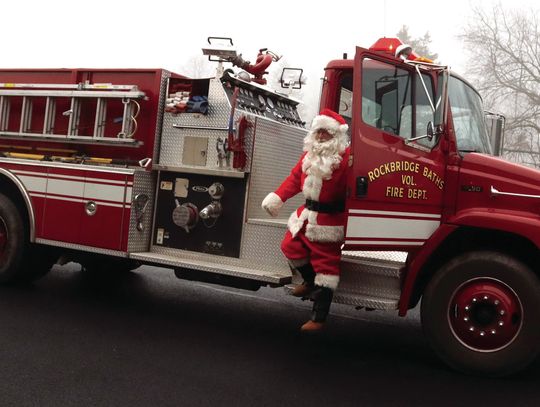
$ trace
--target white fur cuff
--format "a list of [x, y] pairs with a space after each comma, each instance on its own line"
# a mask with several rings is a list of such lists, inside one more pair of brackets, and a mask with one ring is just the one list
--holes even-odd
[[308, 239], [313, 242], [339, 242], [343, 241], [344, 237], [344, 226], [329, 226], [312, 224], [308, 224], [306, 228], [306, 232], [305, 234]]
[[279, 209], [283, 206], [283, 202], [279, 196], [275, 193], [271, 192], [263, 200], [261, 205], [264, 210], [273, 217], [275, 217], [278, 215]]
[[326, 287], [331, 289], [334, 291], [336, 290], [340, 279], [338, 275], [334, 275], [324, 274], [317, 273], [315, 277], [315, 285], [321, 287]]

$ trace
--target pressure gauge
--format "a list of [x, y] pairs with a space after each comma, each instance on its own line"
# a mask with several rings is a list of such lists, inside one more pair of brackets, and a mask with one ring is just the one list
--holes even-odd
[[268, 106], [272, 109], [275, 107], [273, 102], [271, 98], [269, 97], [267, 97], [266, 102]]

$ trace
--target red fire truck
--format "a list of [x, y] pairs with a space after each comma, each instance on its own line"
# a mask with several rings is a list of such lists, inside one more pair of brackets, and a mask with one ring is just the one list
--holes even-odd
[[[262, 49], [255, 65], [243, 60], [231, 47], [215, 46], [206, 50], [213, 60], [232, 62], [252, 73], [253, 79], [221, 69], [214, 79], [192, 79], [160, 69], [2, 69], [0, 77], [0, 282], [30, 281], [44, 275], [55, 262], [78, 261], [85, 269], [120, 270], [150, 264], [174, 269], [177, 277], [255, 290], [262, 286], [282, 287], [296, 281], [279, 250], [288, 214], [302, 202], [300, 196], [286, 203], [278, 219], [269, 218], [260, 206], [261, 200], [285, 178], [301, 154], [305, 125], [298, 113], [297, 100], [264, 86], [263, 74], [275, 55]], [[521, 369], [536, 357], [540, 341], [540, 283], [538, 272], [540, 237], [540, 172], [493, 157], [480, 95], [466, 80], [442, 66], [417, 58], [395, 38], [378, 40], [370, 49], [357, 48], [355, 58], [331, 61], [325, 69], [320, 106], [336, 110], [350, 122], [352, 155], [346, 210], [348, 217], [340, 283], [334, 301], [365, 309], [396, 310], [402, 317], [421, 300], [422, 323], [429, 342], [447, 364], [462, 371], [496, 375], [508, 374]]]

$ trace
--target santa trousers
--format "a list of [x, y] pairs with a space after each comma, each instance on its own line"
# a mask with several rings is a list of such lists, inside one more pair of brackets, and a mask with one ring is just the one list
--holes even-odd
[[339, 267], [341, 255], [341, 248], [342, 242], [315, 242], [308, 240], [304, 233], [306, 228], [302, 228], [293, 239], [291, 232], [287, 231], [281, 245], [281, 249], [287, 259], [294, 260], [308, 259], [311, 263], [315, 272], [318, 273], [338, 276], [340, 271]]

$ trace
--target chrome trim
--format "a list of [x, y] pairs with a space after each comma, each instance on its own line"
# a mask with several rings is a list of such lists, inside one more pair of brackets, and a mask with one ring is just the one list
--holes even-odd
[[99, 248], [77, 244], [70, 243], [52, 240], [40, 238], [36, 238], [35, 243], [43, 244], [52, 246], [61, 247], [77, 250], [85, 251], [89, 252], [109, 255], [119, 257], [129, 257], [129, 253], [110, 249]]
[[165, 165], [161, 164], [153, 165], [153, 169], [164, 171], [177, 172], [206, 175], [218, 176], [234, 178], [245, 178], [245, 172], [240, 171], [230, 170], [215, 168], [200, 167], [176, 166]]
[[[202, 130], [208, 130], [223, 131], [227, 131], [230, 129], [227, 127], [220, 127], [200, 126], [191, 126], [187, 125], [173, 124], [172, 127], [180, 129]], [[237, 129], [233, 129], [234, 132]]]
[[131, 169], [112, 167], [96, 166], [84, 164], [69, 164], [58, 162], [43, 162], [35, 160], [30, 160], [7, 158], [0, 158], [0, 162], [32, 166], [36, 166], [56, 168], [61, 168], [79, 170], [87, 170], [97, 172], [115, 173], [122, 174], [127, 174], [131, 175], [135, 173], [138, 169]]
[[436, 147], [439, 141], [438, 139], [436, 144], [435, 143], [433, 148], [430, 148], [414, 142], [416, 140], [424, 138], [426, 136], [420, 136], [414, 138], [408, 139], [404, 139], [404, 144], [409, 147], [414, 148], [427, 153], [431, 152], [434, 147]]
[[536, 199], [540, 199], [540, 195], [536, 195], [524, 194], [516, 193], [502, 192], [498, 190], [493, 186], [491, 186], [491, 191], [490, 189], [491, 196], [499, 196], [497, 195], [510, 196], [523, 197]]
[[121, 144], [125, 147], [136, 148], [144, 144], [144, 143], [138, 140], [130, 138], [115, 138], [111, 137], [93, 138], [89, 136], [66, 135], [52, 134], [48, 134], [44, 135], [39, 133], [18, 132], [6, 131], [1, 131], [0, 135], [6, 138], [17, 140], [21, 140], [44, 141], [58, 143], [71, 143], [99, 145], [114, 145], [116, 146]]
[[18, 188], [25, 202], [28, 211], [29, 221], [29, 228], [30, 226], [29, 235], [29, 239], [31, 243], [35, 242], [35, 216], [33, 208], [30, 197], [23, 184], [18, 177], [6, 169], [0, 168], [0, 174], [2, 174], [9, 178]]

